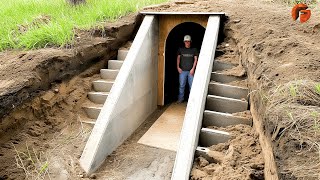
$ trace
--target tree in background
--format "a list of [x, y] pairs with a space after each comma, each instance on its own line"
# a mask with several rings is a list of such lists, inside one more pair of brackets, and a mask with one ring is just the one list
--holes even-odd
[[86, 3], [86, 0], [68, 0], [66, 1], [72, 5], [77, 5]]

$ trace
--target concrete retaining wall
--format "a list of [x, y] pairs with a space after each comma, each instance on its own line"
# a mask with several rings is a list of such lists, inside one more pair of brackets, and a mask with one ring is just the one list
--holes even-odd
[[180, 137], [180, 142], [177, 153], [171, 180], [188, 180], [190, 173], [196, 148], [198, 144], [199, 138], [199, 134], [201, 127], [202, 123], [203, 113], [205, 106], [206, 99], [212, 68], [218, 36], [219, 29], [220, 17], [218, 16], [210, 16], [207, 25], [204, 37], [194, 78], [192, 87], [189, 98], [185, 116], [183, 125]]
[[157, 107], [157, 75], [158, 35], [158, 21], [154, 16], [146, 15], [124, 62], [115, 81], [110, 93], [103, 107], [90, 136], [80, 159], [80, 166], [89, 174], [95, 171], [104, 161], [106, 156], [110, 154], [130, 136], [139, 126]]

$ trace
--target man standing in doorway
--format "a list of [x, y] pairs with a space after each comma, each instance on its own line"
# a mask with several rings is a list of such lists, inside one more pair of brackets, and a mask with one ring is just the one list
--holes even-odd
[[178, 49], [177, 62], [177, 69], [179, 73], [179, 90], [178, 101], [176, 102], [180, 103], [183, 102], [186, 82], [187, 80], [191, 91], [191, 88], [192, 84], [196, 66], [197, 65], [198, 55], [199, 54], [197, 49], [195, 48], [191, 48], [191, 36], [189, 35], [185, 35], [184, 38], [184, 46], [186, 47], [180, 48]]

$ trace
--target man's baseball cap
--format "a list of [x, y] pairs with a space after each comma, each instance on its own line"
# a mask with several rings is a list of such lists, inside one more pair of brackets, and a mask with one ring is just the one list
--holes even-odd
[[185, 35], [184, 37], [184, 41], [191, 41], [191, 36], [189, 35]]

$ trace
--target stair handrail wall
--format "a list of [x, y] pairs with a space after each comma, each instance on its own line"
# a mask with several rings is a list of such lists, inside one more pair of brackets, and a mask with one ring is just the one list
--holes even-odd
[[104, 161], [106, 157], [110, 154], [130, 136], [141, 124], [157, 107], [157, 66], [158, 44], [158, 19], [152, 15], [146, 15], [141, 25], [124, 62], [114, 83], [107, 99], [100, 113], [80, 159], [80, 166], [89, 174], [94, 173]]
[[199, 138], [199, 134], [202, 124], [203, 113], [204, 111], [209, 81], [210, 83], [210, 79], [218, 38], [219, 29], [220, 21], [220, 16], [212, 15], [209, 17], [200, 52], [196, 71], [195, 73], [191, 91], [189, 97], [182, 129], [174, 166], [171, 179], [174, 180], [188, 180], [190, 177], [190, 172], [192, 167], [194, 156], [195, 151], [198, 144]]

